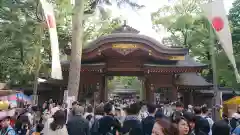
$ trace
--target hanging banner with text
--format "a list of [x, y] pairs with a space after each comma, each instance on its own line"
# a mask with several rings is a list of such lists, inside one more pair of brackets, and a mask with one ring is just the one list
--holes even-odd
[[60, 61], [59, 50], [58, 36], [57, 34], [56, 23], [55, 19], [53, 6], [45, 0], [40, 0], [44, 13], [44, 14], [47, 24], [49, 30], [50, 38], [51, 47], [52, 61], [51, 70], [51, 76], [52, 78], [61, 80], [62, 78], [62, 73]]

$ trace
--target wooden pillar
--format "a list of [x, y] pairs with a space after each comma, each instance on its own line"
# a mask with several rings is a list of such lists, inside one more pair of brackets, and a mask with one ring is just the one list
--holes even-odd
[[145, 97], [146, 97], [145, 99], [148, 103], [149, 101], [149, 96], [150, 92], [147, 80], [146, 78], [144, 83], [145, 93]]
[[100, 99], [103, 101], [108, 101], [108, 80], [111, 79], [112, 79], [112, 77], [104, 75], [103, 75], [102, 79], [103, 77], [102, 82], [102, 86], [100, 92], [101, 90]]
[[154, 101], [154, 91], [155, 87], [154, 89], [154, 84], [153, 84], [149, 81], [150, 80], [146, 78], [145, 82], [146, 96], [146, 101], [150, 103], [153, 103]]
[[86, 85], [88, 81], [89, 83], [88, 77], [86, 76], [90, 76], [90, 74], [86, 72], [81, 72], [81, 78], [82, 78], [79, 85], [78, 93], [77, 100], [81, 102], [84, 102], [85, 104], [84, 100], [85, 100], [83, 95], [86, 93], [84, 93], [86, 90]]
[[108, 76], [105, 76], [104, 82], [105, 86], [104, 91], [104, 101], [108, 101]]
[[138, 81], [139, 79], [141, 83], [140, 96], [140, 100], [146, 100], [146, 94], [145, 81], [145, 77], [138, 77]]
[[83, 82], [81, 81], [79, 85], [79, 88], [77, 100], [80, 101], [81, 101], [81, 97], [82, 99], [81, 95], [83, 91]]
[[59, 97], [59, 101], [57, 102], [62, 103], [63, 102], [64, 94], [64, 88], [63, 90], [62, 86], [58, 86], [58, 88], [60, 92]]
[[154, 97], [155, 99], [154, 95], [155, 91], [155, 87], [154, 84], [151, 83], [150, 86], [150, 93], [149, 97], [150, 99], [150, 103], [154, 103]]
[[172, 95], [171, 100], [173, 101], [177, 101], [178, 99], [178, 91], [177, 87], [173, 86], [172, 89]]
[[146, 100], [146, 93], [145, 82], [145, 78], [142, 78], [141, 85], [142, 83], [142, 87], [141, 92], [142, 90], [141, 96], [141, 100]]
[[193, 92], [193, 90], [191, 89], [189, 93], [189, 104], [192, 105], [194, 104], [193, 99], [193, 95], [194, 97]]
[[93, 98], [93, 102], [94, 104], [99, 103], [101, 99], [100, 98], [100, 93], [103, 86], [102, 83], [101, 85], [102, 80], [98, 82], [97, 82], [96, 86], [96, 90], [93, 95], [94, 97]]
[[106, 82], [106, 76], [104, 75], [102, 75], [102, 78], [100, 86], [101, 86], [99, 92], [99, 97], [100, 101], [105, 101], [105, 96]]
[[190, 99], [191, 101], [190, 92], [189, 90], [184, 90], [182, 96], [183, 94], [183, 103], [185, 108], [187, 108], [190, 103], [191, 105], [191, 103]]
[[147, 90], [145, 86], [146, 82], [145, 84], [146, 79], [147, 78], [143, 77], [141, 83], [142, 81], [142, 100], [145, 100], [146, 102], [147, 96], [146, 98], [147, 94], [146, 95], [147, 91]]

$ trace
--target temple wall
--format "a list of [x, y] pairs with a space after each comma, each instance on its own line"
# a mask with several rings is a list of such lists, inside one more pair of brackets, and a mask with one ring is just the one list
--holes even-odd
[[[81, 74], [81, 78], [79, 88], [79, 92], [78, 99], [81, 100], [84, 98], [93, 98], [94, 94], [94, 92], [100, 91], [98, 92], [100, 93], [98, 94], [103, 95], [103, 90], [102, 90], [104, 87], [103, 79], [103, 75], [99, 73], [95, 73], [87, 72], [86, 73], [82, 72]], [[100, 90], [97, 90], [98, 89]]]
[[149, 80], [153, 85], [154, 83], [154, 87], [156, 88], [165, 87], [171, 87], [173, 86], [172, 81], [172, 75], [170, 74], [152, 73], [151, 72], [151, 76], [150, 74], [147, 78], [149, 78]]
[[[44, 85], [44, 87], [41, 85], [38, 86], [38, 103], [42, 104], [43, 103], [46, 101], [50, 100], [48, 99], [53, 99], [54, 101], [59, 102], [61, 103], [63, 100], [63, 96], [64, 90], [59, 87], [60, 86], [54, 86], [49, 84], [47, 85], [48, 84]], [[27, 89], [27, 88], [24, 90], [24, 94], [29, 95], [29, 96], [32, 95], [33, 91], [32, 89]]]
[[57, 90], [45, 91], [41, 91], [38, 98], [38, 103], [42, 104], [43, 103], [45, 102], [43, 101], [48, 101], [49, 99], [53, 99], [53, 101], [60, 102], [60, 103], [63, 102], [63, 91], [59, 89], [55, 89]]
[[[147, 85], [148, 88], [146, 92], [148, 92], [145, 94], [149, 95], [147, 97], [151, 99], [151, 98], [154, 99], [155, 97], [153, 96], [155, 92], [158, 93], [159, 93], [158, 89], [163, 88], [167, 88], [168, 91], [165, 91], [164, 98], [172, 101], [176, 101], [177, 99], [177, 90], [173, 85], [173, 83], [172, 74], [155, 73], [150, 74], [152, 75], [147, 76], [148, 80], [149, 81]], [[153, 87], [154, 87], [154, 90], [152, 91], [150, 90], [152, 86]], [[151, 86], [151, 84], [152, 84], [154, 85]]]
[[206, 104], [206, 105], [211, 107], [213, 104], [212, 105], [213, 101], [212, 103], [213, 99], [213, 95], [211, 94], [204, 93], [200, 93], [196, 91], [194, 91], [193, 94], [193, 100], [194, 98], [193, 103], [195, 105], [201, 105]]

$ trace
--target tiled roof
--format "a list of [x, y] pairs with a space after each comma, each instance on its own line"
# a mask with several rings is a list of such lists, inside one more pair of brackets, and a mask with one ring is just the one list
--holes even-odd
[[182, 86], [201, 86], [199, 87], [204, 86], [212, 86], [212, 84], [207, 82], [204, 78], [196, 73], [190, 72], [192, 73], [181, 73], [177, 75], [179, 75], [176, 80], [176, 84]]
[[184, 55], [188, 53], [188, 49], [186, 48], [172, 48], [165, 46], [156, 40], [148, 36], [134, 33], [115, 33], [111, 34], [102, 36], [91, 42], [83, 49], [83, 53], [91, 52], [93, 50], [104, 44], [111, 43], [127, 42], [134, 43], [144, 44], [149, 46], [160, 52], [160, 53], [178, 55]]

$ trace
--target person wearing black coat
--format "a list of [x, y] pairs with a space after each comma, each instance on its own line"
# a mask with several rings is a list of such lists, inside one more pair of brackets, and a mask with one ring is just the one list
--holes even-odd
[[105, 116], [104, 116], [100, 119], [99, 120], [99, 135], [111, 135], [109, 134], [115, 135], [116, 133], [116, 131], [120, 131], [121, 127], [121, 123], [115, 118], [114, 119], [113, 109], [113, 105], [110, 103], [106, 103], [104, 106], [104, 108]]
[[225, 120], [222, 120], [215, 122], [212, 127], [212, 135], [230, 135], [230, 126], [227, 124]]
[[122, 130], [121, 128], [121, 133], [126, 134], [128, 133], [128, 135], [144, 135], [141, 121], [140, 120], [138, 117], [138, 114], [141, 108], [141, 105], [138, 103], [134, 103], [130, 105], [130, 106], [127, 110], [128, 117], [127, 115], [125, 119], [125, 121], [124, 119]]
[[89, 123], [84, 117], [83, 119], [84, 108], [80, 106], [76, 106], [78, 107], [73, 108], [73, 110], [72, 110], [74, 114], [75, 115], [71, 116], [67, 123], [67, 127], [68, 133], [70, 135], [90, 135], [90, 132]]
[[149, 113], [149, 117], [148, 115], [145, 119], [142, 120], [142, 126], [144, 135], [151, 135], [152, 131], [155, 121], [155, 115], [156, 109], [155, 105], [152, 104], [148, 104], [147, 107]]
[[210, 126], [208, 120], [202, 117], [201, 114], [201, 107], [196, 107], [194, 108], [195, 116], [195, 134], [197, 135], [202, 132], [206, 134], [207, 135], [208, 135], [208, 134], [210, 131]]

